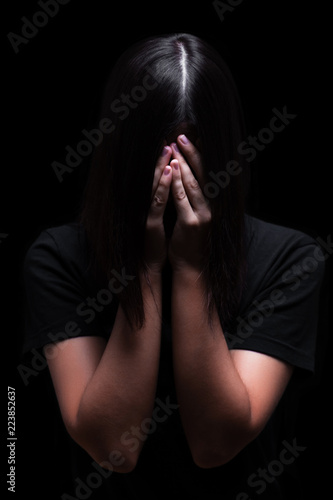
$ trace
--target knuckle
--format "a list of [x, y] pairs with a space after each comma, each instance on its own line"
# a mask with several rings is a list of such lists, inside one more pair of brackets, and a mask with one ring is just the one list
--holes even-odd
[[203, 211], [203, 215], [205, 219], [206, 220], [210, 221], [212, 220], [212, 216], [211, 209], [210, 211], [208, 207]]
[[176, 200], [181, 201], [185, 199], [186, 198], [186, 194], [184, 190], [182, 189], [178, 190], [177, 190], [174, 195], [176, 199]]
[[198, 229], [200, 226], [200, 221], [195, 217], [191, 217], [188, 221], [188, 226], [194, 229]]
[[155, 194], [153, 198], [152, 203], [153, 207], [158, 208], [162, 207], [164, 205], [164, 201], [162, 197], [156, 194]]
[[147, 224], [146, 223], [145, 235], [146, 241], [149, 245], [153, 245], [160, 237], [163, 232], [163, 222], [161, 221], [156, 221], [154, 224], [154, 222]]
[[192, 179], [189, 183], [189, 187], [193, 190], [195, 191], [200, 190], [200, 187], [198, 181], [196, 179]]
[[203, 225], [206, 227], [210, 225], [211, 223], [211, 218], [209, 217], [205, 218], [203, 221]]
[[149, 230], [154, 229], [157, 225], [157, 223], [156, 218], [155, 218], [151, 215], [147, 218], [146, 225], [146, 229]]
[[153, 219], [148, 218], [146, 224], [146, 231], [150, 232], [154, 232], [157, 228], [158, 226], [156, 222], [157, 221], [151, 220]]
[[203, 224], [210, 224], [212, 219], [212, 217], [211, 212], [207, 211], [206, 211], [202, 214], [201, 219]]

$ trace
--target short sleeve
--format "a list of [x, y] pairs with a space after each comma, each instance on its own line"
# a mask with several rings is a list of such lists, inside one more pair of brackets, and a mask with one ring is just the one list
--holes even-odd
[[48, 344], [80, 336], [98, 336], [109, 337], [116, 311], [116, 302], [110, 293], [105, 297], [111, 297], [98, 308], [88, 307], [87, 303], [94, 304], [93, 299], [97, 292], [91, 285], [86, 271], [87, 265], [84, 250], [81, 245], [77, 230], [72, 226], [43, 231], [26, 253], [24, 264], [25, 308], [25, 331], [23, 349], [23, 355], [34, 348], [38, 349]]
[[266, 239], [258, 237], [251, 252], [248, 288], [233, 330], [226, 335], [227, 341], [230, 349], [243, 349], [256, 351], [275, 357], [296, 367], [313, 372], [315, 368], [316, 340], [320, 293], [325, 267], [325, 257], [319, 246], [312, 238], [300, 232], [280, 229], [271, 225], [266, 233]]

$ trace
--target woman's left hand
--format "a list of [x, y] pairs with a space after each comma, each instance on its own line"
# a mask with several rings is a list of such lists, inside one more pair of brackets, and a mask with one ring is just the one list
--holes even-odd
[[[185, 272], [189, 270], [199, 272], [203, 270], [203, 263], [205, 256], [205, 250], [209, 234], [211, 218], [211, 211], [208, 202], [204, 196], [201, 188], [204, 184], [204, 176], [203, 167], [199, 151], [195, 147], [183, 134], [177, 138], [177, 144], [171, 144], [172, 149], [173, 159], [170, 164], [172, 167], [172, 184], [171, 188], [173, 199], [177, 212], [177, 218], [169, 244], [168, 251], [169, 259], [174, 272]], [[193, 169], [195, 176], [193, 174], [191, 168]]]

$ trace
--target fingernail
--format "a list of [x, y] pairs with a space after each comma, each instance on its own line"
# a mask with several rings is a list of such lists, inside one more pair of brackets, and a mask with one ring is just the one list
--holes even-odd
[[175, 160], [172, 164], [173, 168], [176, 170], [180, 169], [179, 168], [179, 166], [178, 161]]
[[164, 170], [164, 175], [166, 175], [166, 176], [170, 174], [171, 170], [170, 166], [167, 166]]
[[188, 142], [189, 142], [187, 138], [183, 133], [179, 138], [182, 143], [184, 144], [188, 144]]
[[162, 151], [162, 156], [166, 156], [169, 152], [169, 150], [168, 146], [165, 146]]
[[172, 143], [172, 146], [175, 152], [179, 153], [179, 151], [178, 147], [176, 143]]

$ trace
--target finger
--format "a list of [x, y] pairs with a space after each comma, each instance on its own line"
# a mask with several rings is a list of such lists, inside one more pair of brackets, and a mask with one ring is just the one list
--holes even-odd
[[165, 145], [158, 159], [155, 170], [152, 189], [152, 195], [154, 195], [163, 172], [165, 167], [168, 165], [171, 157], [172, 151], [170, 147]]
[[172, 182], [172, 167], [168, 165], [165, 166], [156, 189], [154, 193], [153, 197], [148, 214], [148, 219], [151, 221], [162, 221], [169, 195], [171, 182]]
[[193, 218], [193, 211], [186, 193], [186, 191], [182, 181], [180, 168], [178, 160], [173, 159], [171, 163], [172, 171], [172, 184], [171, 188], [174, 201], [178, 216], [180, 220], [190, 220], [190, 218]]
[[182, 154], [186, 159], [189, 165], [193, 170], [198, 181], [201, 186], [204, 186], [205, 180], [205, 176], [202, 159], [201, 155], [197, 147], [183, 134], [177, 137], [177, 145], [179, 149]]
[[195, 211], [199, 212], [208, 211], [208, 204], [203, 194], [198, 181], [194, 176], [188, 164], [177, 148], [175, 148], [175, 144], [173, 142], [172, 146], [173, 154], [178, 156], [178, 160], [181, 167], [181, 178], [187, 195], [191, 205]]

